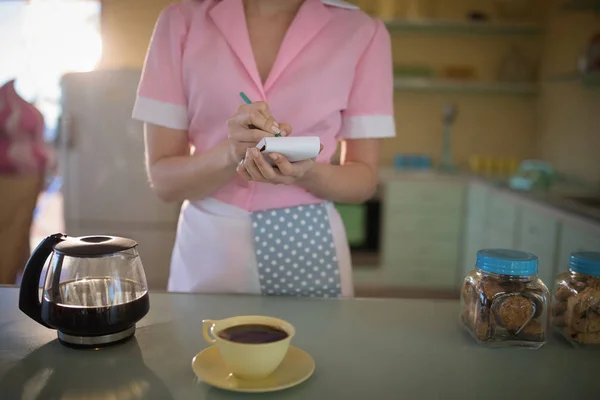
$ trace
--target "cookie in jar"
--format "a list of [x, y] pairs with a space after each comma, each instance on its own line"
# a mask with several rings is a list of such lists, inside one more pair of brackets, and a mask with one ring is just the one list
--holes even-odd
[[502, 249], [487, 249], [478, 251], [476, 269], [466, 276], [461, 291], [461, 312], [460, 321], [462, 325], [478, 343], [493, 347], [520, 347], [539, 348], [546, 343], [550, 327], [550, 294], [546, 286], [538, 277], [538, 258], [533, 254], [521, 251]]
[[569, 258], [569, 271], [559, 275], [556, 280], [554, 294], [553, 292], [552, 323], [554, 329], [575, 346], [581, 345], [592, 346], [600, 346], [600, 252], [577, 252], [571, 254]]

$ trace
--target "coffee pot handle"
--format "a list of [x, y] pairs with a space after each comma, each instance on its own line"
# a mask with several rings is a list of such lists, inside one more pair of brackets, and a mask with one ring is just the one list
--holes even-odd
[[44, 322], [41, 317], [41, 303], [39, 297], [39, 282], [42, 271], [46, 261], [51, 254], [55, 245], [66, 239], [66, 235], [59, 233], [46, 237], [36, 248], [30, 257], [25, 266], [23, 273], [19, 296], [19, 309], [28, 316], [42, 325], [52, 329], [54, 329]]

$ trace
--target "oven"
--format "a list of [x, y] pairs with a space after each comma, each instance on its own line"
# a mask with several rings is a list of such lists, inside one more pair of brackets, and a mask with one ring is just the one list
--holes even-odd
[[364, 203], [360, 204], [344, 204], [338, 203], [335, 205], [345, 226], [352, 257], [353, 267], [357, 266], [366, 267], [378, 267], [380, 262], [381, 244], [381, 226], [382, 206], [381, 197], [378, 192], [376, 195]]

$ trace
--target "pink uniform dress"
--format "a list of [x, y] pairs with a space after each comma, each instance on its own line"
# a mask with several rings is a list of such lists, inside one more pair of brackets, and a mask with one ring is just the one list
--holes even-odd
[[[267, 101], [276, 120], [291, 124], [294, 136], [319, 136], [324, 148], [316, 161], [329, 164], [338, 141], [395, 137], [393, 113], [393, 81], [390, 37], [383, 24], [375, 21], [349, 3], [331, 0], [305, 0], [286, 34], [272, 69], [266, 81], [262, 83], [255, 63], [247, 29], [242, 0], [186, 0], [168, 6], [159, 17], [151, 40], [133, 113], [134, 118], [151, 124], [188, 131], [191, 144], [201, 153], [228, 139], [226, 122], [243, 103], [238, 94], [243, 91], [254, 101]], [[185, 202], [182, 207], [172, 259], [168, 289], [173, 292], [238, 293], [324, 297], [353, 296], [350, 252], [343, 224], [333, 205], [313, 195], [301, 187], [252, 182], [248, 185], [240, 185], [239, 178], [234, 178], [207, 198]]]

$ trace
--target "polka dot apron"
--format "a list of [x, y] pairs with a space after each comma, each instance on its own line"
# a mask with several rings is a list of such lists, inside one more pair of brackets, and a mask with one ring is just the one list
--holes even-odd
[[267, 295], [321, 297], [341, 297], [341, 283], [337, 255], [325, 202], [321, 204], [269, 210], [251, 213], [252, 218], [257, 262], [261, 293]]

